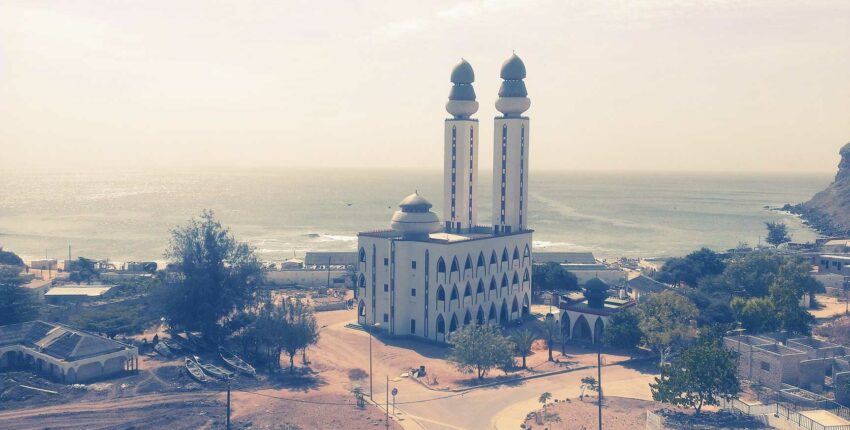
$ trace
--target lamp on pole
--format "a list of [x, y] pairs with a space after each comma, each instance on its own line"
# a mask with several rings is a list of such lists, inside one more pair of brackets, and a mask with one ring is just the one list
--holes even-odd
[[369, 367], [370, 389], [370, 400], [374, 400], [373, 397], [373, 377], [372, 354], [372, 329], [376, 329], [380, 327], [380, 323], [375, 323], [370, 326], [367, 326], [367, 331], [369, 335]]

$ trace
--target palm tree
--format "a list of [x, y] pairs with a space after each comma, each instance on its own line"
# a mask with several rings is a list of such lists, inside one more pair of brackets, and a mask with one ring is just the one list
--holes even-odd
[[546, 339], [547, 346], [548, 350], [548, 361], [554, 361], [552, 352], [553, 346], [555, 341], [560, 335], [561, 330], [560, 323], [553, 318], [550, 313], [546, 318], [543, 325], [543, 329]]
[[543, 408], [543, 413], [542, 411], [543, 419], [543, 423], [545, 424], [547, 417], [547, 406], [550, 399], [551, 401], [552, 395], [552, 394], [548, 392], [543, 392], [540, 396], [538, 401], [542, 404]]
[[515, 345], [515, 349], [517, 354], [521, 355], [522, 359], [522, 367], [527, 369], [526, 358], [531, 351], [535, 337], [533, 332], [527, 329], [513, 332], [510, 336]]

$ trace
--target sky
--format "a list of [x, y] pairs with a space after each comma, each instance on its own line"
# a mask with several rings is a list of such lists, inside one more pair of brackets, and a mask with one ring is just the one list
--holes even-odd
[[839, 148], [850, 140], [850, 1], [614, 0], [317, 1], [73, 1], [5, 0], [0, 3], [0, 168], [27, 167], [172, 166], [442, 168], [443, 129], [450, 71], [464, 57], [475, 69], [482, 170], [491, 166], [493, 121], [501, 64], [514, 51], [524, 60], [528, 73], [531, 165], [534, 169], [568, 171], [835, 172]]

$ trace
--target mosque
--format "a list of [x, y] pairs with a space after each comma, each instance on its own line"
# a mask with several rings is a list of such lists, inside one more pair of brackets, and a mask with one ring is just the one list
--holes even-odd
[[525, 85], [526, 69], [521, 59], [514, 54], [503, 63], [500, 75], [503, 80], [495, 107], [502, 114], [494, 119], [493, 162], [493, 201], [490, 226], [478, 225], [478, 119], [472, 118], [479, 106], [473, 86], [474, 70], [464, 59], [451, 71], [452, 86], [446, 108], [451, 117], [445, 120], [443, 221], [431, 210], [432, 204], [416, 192], [401, 201], [388, 230], [358, 233], [357, 291], [358, 321], [361, 325], [376, 327], [393, 335], [418, 337], [443, 342], [454, 332], [469, 324], [507, 324], [529, 314], [531, 294], [531, 259], [532, 230], [528, 229], [528, 186], [529, 118], [521, 115], [531, 107]]

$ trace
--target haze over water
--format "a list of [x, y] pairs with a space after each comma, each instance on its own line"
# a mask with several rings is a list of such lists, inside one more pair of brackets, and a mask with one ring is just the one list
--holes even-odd
[[[262, 259], [280, 261], [308, 250], [355, 250], [357, 231], [386, 228], [399, 200], [416, 189], [433, 203], [435, 212], [442, 215], [442, 176], [440, 170], [408, 170], [198, 169], [184, 170], [126, 170], [17, 172], [7, 177], [7, 186], [0, 188], [0, 246], [31, 258], [67, 258], [68, 244], [72, 244], [73, 255], [121, 261], [162, 260], [170, 229], [208, 208], [242, 240], [252, 244]], [[719, 250], [734, 247], [740, 242], [755, 244], [764, 233], [764, 221], [781, 219], [789, 224], [794, 241], [811, 241], [817, 236], [793, 217], [763, 208], [806, 200], [830, 182], [830, 175], [758, 175], [532, 172], [530, 186], [530, 225], [535, 231], [535, 251], [591, 251], [601, 258], [681, 255], [703, 245]], [[482, 173], [480, 185], [480, 224], [489, 224], [490, 180], [488, 172]]]

